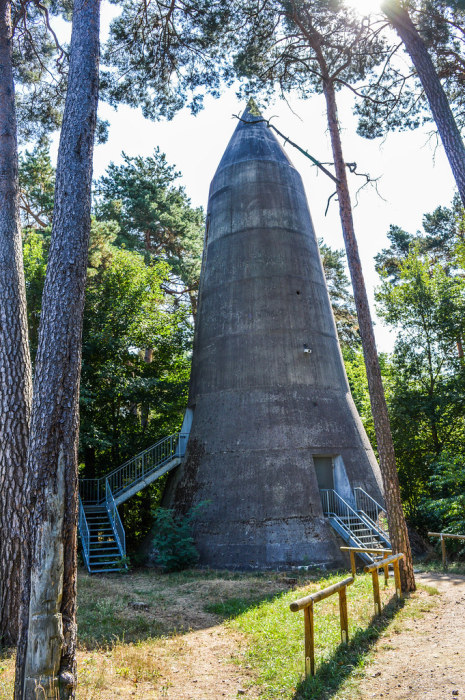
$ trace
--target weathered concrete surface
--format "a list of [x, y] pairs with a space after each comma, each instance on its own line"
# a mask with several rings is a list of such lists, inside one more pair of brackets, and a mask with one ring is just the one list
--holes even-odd
[[[351, 398], [340, 351], [318, 248], [301, 179], [267, 125], [239, 123], [211, 183], [189, 402], [194, 414], [187, 459], [170, 484], [168, 501], [182, 512], [202, 500], [210, 501], [199, 516], [195, 536], [202, 563], [215, 567], [262, 568], [304, 563], [333, 563], [340, 560], [339, 543], [323, 517], [313, 456], [341, 456], [350, 487], [360, 486], [382, 501], [380, 471]], [[243, 119], [256, 120], [246, 109]]]

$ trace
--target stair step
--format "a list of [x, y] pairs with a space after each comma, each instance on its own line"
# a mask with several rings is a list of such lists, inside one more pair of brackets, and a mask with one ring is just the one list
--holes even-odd
[[84, 503], [84, 510], [86, 514], [86, 516], [92, 517], [97, 516], [101, 516], [107, 513], [108, 512], [106, 508], [107, 507], [105, 507], [98, 508], [86, 506]]

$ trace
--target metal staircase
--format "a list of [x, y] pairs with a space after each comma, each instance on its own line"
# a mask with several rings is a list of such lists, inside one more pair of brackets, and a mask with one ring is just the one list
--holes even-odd
[[120, 571], [126, 568], [125, 558], [126, 554], [125, 533], [118, 511], [117, 506], [124, 502], [164, 474], [178, 466], [185, 455], [189, 433], [183, 432], [171, 435], [138, 454], [104, 477], [97, 479], [80, 479], [79, 514], [79, 529], [85, 565], [90, 573], [95, 573]]
[[[320, 490], [323, 512], [334, 529], [349, 546], [380, 549], [391, 548], [389, 536], [384, 524], [385, 511], [373, 498], [362, 489], [358, 487], [354, 489], [355, 500], [354, 508], [333, 489]], [[360, 553], [359, 556], [367, 563], [373, 563], [375, 557], [367, 553]]]

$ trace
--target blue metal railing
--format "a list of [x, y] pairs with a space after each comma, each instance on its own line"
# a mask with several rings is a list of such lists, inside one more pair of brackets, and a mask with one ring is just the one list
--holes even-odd
[[114, 535], [120, 554], [123, 559], [126, 555], [126, 551], [125, 532], [109, 483], [107, 478], [105, 486], [105, 499], [106, 507], [111, 525], [112, 525]]
[[380, 544], [373, 535], [371, 542], [361, 541], [354, 531], [353, 525], [357, 523], [364, 525], [368, 529], [367, 525], [360, 516], [337, 492], [332, 489], [320, 490], [320, 493], [324, 515], [337, 521], [338, 525], [355, 544], [360, 547], [375, 547]]
[[355, 487], [354, 489], [357, 509], [369, 523], [381, 536], [387, 540], [389, 540], [389, 535], [387, 527], [383, 527], [387, 517], [385, 509], [365, 491], [360, 487]]
[[90, 540], [90, 534], [88, 525], [83, 505], [79, 495], [79, 514], [78, 519], [79, 531], [82, 545], [85, 564], [89, 571], [89, 562]]
[[[90, 572], [90, 554], [91, 548], [89, 527], [86, 519], [85, 507], [105, 506], [120, 556], [124, 559], [126, 552], [125, 531], [117, 507], [115, 497], [120, 497], [119, 504], [135, 493], [138, 485], [142, 488], [179, 462], [170, 463], [174, 460], [181, 460], [185, 455], [189, 435], [187, 431], [168, 436], [124, 463], [104, 477], [97, 479], [80, 479], [79, 484], [79, 527], [86, 566]], [[185, 429], [190, 430], [190, 422]]]
[[106, 497], [106, 481], [108, 480], [113, 496], [116, 497], [128, 490], [136, 483], [151, 475], [172, 459], [184, 457], [189, 437], [189, 433], [176, 433], [161, 440], [152, 446], [141, 452], [115, 469], [107, 475], [98, 479], [80, 479], [80, 492], [83, 502], [87, 504], [98, 504], [103, 503]]

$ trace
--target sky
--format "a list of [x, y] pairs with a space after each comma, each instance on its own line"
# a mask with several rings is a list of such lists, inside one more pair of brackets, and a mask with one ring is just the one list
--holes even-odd
[[[421, 228], [422, 216], [440, 205], [449, 206], [456, 186], [441, 146], [431, 134], [432, 127], [388, 135], [385, 139], [367, 140], [355, 135], [356, 120], [352, 113], [350, 96], [340, 93], [339, 108], [345, 161], [357, 163], [358, 172], [366, 172], [377, 178], [380, 197], [372, 186], [365, 187], [358, 195], [358, 204], [354, 208], [355, 229], [372, 311], [375, 316], [374, 289], [380, 282], [374, 267], [374, 256], [389, 243], [386, 236], [390, 224], [396, 224], [412, 233]], [[179, 183], [183, 185], [194, 206], [207, 206], [209, 184], [237, 123], [234, 114], [242, 114], [246, 104], [236, 99], [234, 90], [228, 90], [219, 99], [207, 98], [203, 112], [194, 117], [185, 109], [170, 122], [151, 122], [144, 119], [139, 111], [123, 106], [116, 112], [106, 104], [101, 106], [100, 115], [111, 122], [108, 143], [95, 147], [94, 178], [101, 176], [110, 162], [119, 162], [123, 149], [126, 154], [148, 156], [158, 146], [182, 174]], [[332, 160], [323, 101], [319, 96], [306, 100], [291, 100], [291, 108], [282, 101], [262, 112], [282, 132], [320, 161], [325, 162]], [[287, 143], [286, 149], [303, 179], [316, 234], [332, 247], [340, 249], [344, 247], [337, 203], [333, 197], [326, 217], [325, 212], [328, 198], [334, 190], [333, 183], [304, 156]], [[395, 335], [375, 317], [375, 334], [379, 351], [392, 351]], [[349, 179], [355, 205], [355, 193], [364, 180], [352, 174]]]
[[[390, 224], [396, 224], [412, 233], [421, 228], [422, 216], [440, 205], [449, 206], [456, 187], [441, 145], [432, 133], [433, 125], [413, 131], [390, 134], [384, 139], [367, 140], [356, 135], [356, 119], [352, 113], [353, 98], [350, 92], [337, 94], [345, 162], [356, 162], [358, 171], [368, 173], [378, 181], [379, 196], [373, 187], [367, 186], [358, 194], [358, 204], [354, 208], [354, 220], [364, 274], [375, 323], [375, 334], [379, 351], [392, 351], [395, 335], [375, 317], [374, 289], [380, 283], [372, 259], [388, 242], [386, 235]], [[131, 156], [149, 156], [157, 146], [166, 154], [168, 161], [183, 174], [178, 183], [183, 185], [194, 206], [207, 206], [209, 184], [237, 123], [233, 115], [242, 114], [246, 104], [237, 100], [234, 89], [229, 89], [218, 99], [206, 97], [204, 110], [194, 118], [187, 109], [179, 112], [172, 121], [151, 122], [143, 118], [140, 111], [121, 105], [117, 111], [105, 104], [100, 104], [99, 115], [110, 122], [109, 138], [106, 144], [96, 146], [94, 160], [94, 179], [102, 176], [110, 162], [120, 163], [122, 151]], [[289, 105], [280, 100], [262, 112], [278, 129], [320, 161], [332, 161], [323, 97], [317, 95], [305, 101], [289, 97]], [[336, 197], [332, 200], [326, 217], [325, 212], [328, 198], [334, 190], [333, 183], [304, 156], [287, 143], [286, 149], [303, 179], [316, 234], [332, 247], [339, 249], [344, 247]], [[105, 39], [110, 18], [116, 13], [115, 6], [104, 2], [102, 15], [103, 35]], [[349, 180], [355, 205], [355, 193], [364, 180], [351, 174]], [[356, 0], [363, 8], [368, 0]]]

